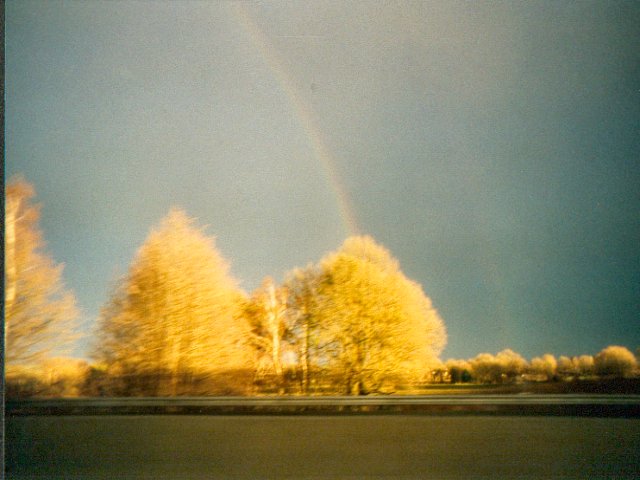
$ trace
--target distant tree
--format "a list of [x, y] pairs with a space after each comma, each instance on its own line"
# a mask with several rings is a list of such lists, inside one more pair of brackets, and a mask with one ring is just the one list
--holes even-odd
[[67, 357], [53, 357], [45, 361], [42, 370], [43, 380], [47, 387], [47, 395], [57, 397], [77, 397], [81, 395], [81, 389], [89, 370], [89, 366], [86, 360], [82, 359]]
[[5, 360], [7, 365], [26, 364], [41, 361], [53, 350], [61, 351], [62, 347], [71, 343], [75, 337], [75, 322], [78, 314], [73, 293], [64, 286], [62, 277], [63, 265], [57, 265], [44, 250], [45, 244], [38, 224], [40, 212], [39, 206], [32, 203], [35, 191], [33, 186], [20, 178], [12, 180], [6, 187], [5, 220], [5, 275], [4, 296], [5, 342]]
[[471, 381], [471, 366], [468, 361], [464, 360], [456, 359], [448, 359], [445, 363], [445, 368], [448, 370], [451, 383], [466, 383]]
[[[130, 379], [126, 387], [129, 391], [144, 394], [176, 394], [193, 391], [194, 381], [222, 372], [253, 367], [248, 343], [249, 330], [241, 310], [244, 297], [236, 282], [229, 274], [229, 266], [215, 248], [213, 239], [205, 235], [184, 212], [174, 209], [149, 235], [138, 251], [128, 273], [115, 288], [110, 299], [101, 312], [95, 356], [97, 362], [106, 365], [110, 375]], [[242, 392], [243, 385], [233, 386], [234, 378], [229, 378], [231, 391]]]
[[594, 358], [590, 354], [570, 357], [566, 356], [560, 356], [558, 360], [557, 371], [558, 375], [562, 377], [581, 376], [586, 376], [593, 375], [594, 371]]
[[90, 364], [88, 368], [82, 385], [80, 389], [82, 395], [89, 397], [114, 396], [122, 395], [126, 390], [120, 378], [115, 378], [109, 375], [108, 366], [104, 364]]
[[522, 356], [510, 349], [505, 349], [494, 356], [488, 353], [482, 353], [470, 360], [469, 361], [473, 373], [473, 377], [480, 383], [505, 383], [512, 382], [516, 377], [524, 372], [527, 366], [527, 362]]
[[472, 375], [476, 382], [485, 384], [498, 383], [502, 382], [502, 370], [494, 355], [487, 353], [481, 353], [469, 360], [472, 372]]
[[558, 363], [555, 357], [551, 354], [547, 353], [540, 357], [536, 357], [531, 360], [530, 364], [530, 368], [531, 372], [540, 375], [545, 375], [548, 381], [554, 378], [557, 372]]
[[496, 355], [497, 360], [501, 366], [503, 374], [507, 380], [511, 381], [524, 372], [527, 367], [527, 361], [519, 354], [510, 349], [505, 349]]
[[41, 369], [32, 365], [14, 364], [15, 365], [6, 366], [4, 374], [4, 394], [7, 399], [16, 399], [40, 396], [46, 395], [47, 386], [44, 381]]
[[88, 370], [88, 365], [86, 360], [67, 357], [50, 357], [35, 365], [19, 365], [9, 366], [6, 371], [6, 381], [7, 387], [6, 394], [8, 398], [15, 398], [35, 396], [42, 397], [76, 397], [80, 395]]
[[595, 365], [594, 357], [590, 355], [581, 355], [576, 357], [573, 357], [572, 361], [575, 367], [577, 373], [582, 376], [593, 375], [594, 371]]
[[595, 372], [599, 375], [603, 376], [624, 377], [632, 375], [638, 367], [637, 361], [633, 353], [626, 348], [621, 346], [610, 346], [605, 348], [595, 356], [594, 361]]
[[577, 374], [577, 371], [574, 363], [570, 357], [562, 355], [558, 358], [557, 369], [558, 374], [565, 377]]
[[369, 237], [350, 237], [339, 250], [326, 256], [319, 264], [316, 295], [312, 314], [317, 325], [318, 344], [322, 344], [325, 358], [321, 360], [331, 367], [342, 378], [345, 394], [362, 394], [381, 388], [387, 380], [400, 376], [414, 379], [423, 374], [430, 364], [435, 362], [446, 341], [446, 334], [442, 320], [418, 284], [406, 278], [399, 268], [398, 263], [386, 250]]
[[439, 362], [431, 366], [428, 376], [426, 378], [428, 382], [441, 384], [450, 381], [449, 371], [447, 369], [444, 363]]
[[281, 390], [283, 386], [283, 348], [289, 328], [287, 322], [287, 289], [283, 287], [278, 287], [270, 276], [263, 280], [259, 288], [255, 290], [245, 304], [244, 312], [251, 330], [250, 343], [258, 353], [259, 357], [268, 359], [271, 373], [275, 378]]

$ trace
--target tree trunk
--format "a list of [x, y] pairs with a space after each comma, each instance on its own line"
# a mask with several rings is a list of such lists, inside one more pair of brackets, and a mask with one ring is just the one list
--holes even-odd
[[283, 371], [281, 359], [280, 330], [280, 320], [281, 322], [279, 307], [275, 292], [274, 284], [270, 282], [268, 290], [268, 296], [269, 305], [267, 310], [268, 326], [271, 335], [272, 345], [272, 360], [276, 376], [279, 386], [279, 393], [283, 394]]
[[308, 318], [303, 325], [303, 338], [301, 350], [302, 364], [302, 390], [303, 394], [307, 394], [309, 390], [309, 330]]

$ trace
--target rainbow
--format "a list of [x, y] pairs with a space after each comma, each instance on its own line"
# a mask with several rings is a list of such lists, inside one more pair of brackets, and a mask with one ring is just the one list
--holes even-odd
[[343, 226], [348, 235], [358, 234], [359, 230], [354, 211], [348, 193], [339, 176], [334, 157], [328, 147], [323, 134], [316, 122], [312, 111], [304, 100], [294, 82], [291, 74], [287, 71], [276, 50], [261, 29], [253, 20], [242, 2], [234, 2], [231, 9], [238, 21], [249, 35], [253, 43], [260, 52], [265, 62], [286, 95], [299, 121], [307, 135], [315, 155], [321, 165], [327, 180], [334, 194]]

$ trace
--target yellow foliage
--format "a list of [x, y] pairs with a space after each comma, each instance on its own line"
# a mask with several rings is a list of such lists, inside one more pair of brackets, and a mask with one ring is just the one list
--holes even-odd
[[60, 397], [76, 397], [81, 395], [83, 384], [89, 369], [87, 362], [82, 359], [66, 357], [50, 357], [36, 364], [28, 364], [8, 366], [6, 370], [7, 394], [10, 397], [33, 396]]
[[532, 373], [545, 376], [549, 379], [553, 378], [557, 371], [558, 363], [554, 356], [548, 353], [540, 357], [536, 357], [531, 360], [530, 365], [530, 369]]
[[595, 371], [600, 375], [622, 377], [630, 376], [635, 373], [638, 367], [637, 360], [631, 351], [624, 347], [614, 345], [605, 348], [595, 356], [594, 361]]
[[578, 375], [576, 376], [594, 375], [594, 358], [590, 355], [582, 355], [573, 357], [561, 356], [558, 358], [557, 371], [560, 375], [567, 376], [571, 376]]
[[30, 203], [36, 192], [32, 185], [21, 179], [15, 179], [7, 185], [5, 211], [5, 290], [4, 295], [6, 361], [8, 365], [24, 363], [32, 363], [43, 358], [54, 349], [59, 351], [76, 337], [74, 328], [77, 315], [74, 295], [65, 288], [62, 278], [63, 265], [56, 265], [44, 251], [44, 242], [38, 225], [39, 217], [39, 207]]
[[315, 271], [317, 282], [312, 314], [317, 327], [315, 344], [320, 346], [318, 362], [326, 364], [343, 377], [346, 393], [361, 393], [382, 387], [385, 382], [400, 378], [416, 378], [428, 370], [431, 363], [435, 362], [446, 341], [446, 334], [443, 322], [419, 285], [406, 278], [399, 269], [398, 263], [387, 250], [377, 244], [369, 237], [352, 237], [346, 241], [341, 249], [325, 257]]
[[271, 366], [272, 372], [280, 379], [283, 373], [282, 358], [284, 345], [284, 338], [288, 330], [286, 315], [287, 311], [287, 290], [283, 287], [277, 287], [271, 277], [266, 277], [259, 288], [255, 290], [245, 305], [244, 312], [251, 329], [250, 343], [257, 350], [259, 357], [266, 357]]
[[512, 380], [523, 372], [527, 366], [527, 362], [522, 356], [510, 349], [505, 349], [495, 355], [488, 353], [481, 353], [469, 361], [473, 374], [474, 379], [481, 383], [499, 383]]
[[240, 309], [245, 297], [229, 273], [229, 266], [216, 250], [213, 239], [204, 235], [182, 211], [172, 210], [157, 228], [153, 229], [139, 250], [126, 276], [117, 287], [101, 314], [99, 325], [99, 342], [95, 356], [109, 365], [112, 372], [118, 370], [121, 375], [156, 375], [161, 379], [147, 389], [153, 393], [176, 394], [188, 388], [183, 379], [196, 375], [207, 375], [222, 369], [246, 368], [252, 363], [247, 344], [249, 336], [248, 327]]

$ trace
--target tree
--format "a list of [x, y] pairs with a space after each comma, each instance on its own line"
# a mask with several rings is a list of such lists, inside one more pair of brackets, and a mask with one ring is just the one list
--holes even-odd
[[47, 387], [46, 392], [47, 396], [64, 397], [78, 397], [86, 376], [89, 370], [89, 367], [86, 361], [82, 359], [66, 357], [53, 357], [45, 361], [40, 372]]
[[503, 376], [505, 378], [509, 381], [513, 381], [518, 376], [522, 374], [527, 367], [527, 362], [520, 354], [510, 349], [504, 349], [496, 355], [496, 359], [501, 367]]
[[268, 359], [270, 370], [279, 385], [280, 390], [283, 386], [283, 361], [282, 357], [285, 338], [288, 328], [286, 319], [287, 307], [287, 288], [277, 287], [271, 277], [266, 277], [260, 287], [254, 291], [250, 298], [246, 303], [244, 310], [251, 329], [251, 342], [261, 358], [259, 362], [264, 358]]
[[406, 278], [399, 268], [398, 263], [385, 248], [379, 245], [370, 237], [352, 237], [347, 239], [339, 250], [326, 256], [315, 271], [315, 297], [310, 314], [316, 326], [316, 344], [321, 345], [319, 363], [327, 365], [341, 377], [345, 394], [362, 394], [379, 389], [396, 378], [415, 379], [429, 369], [429, 365], [435, 362], [446, 341], [446, 333], [442, 320], [418, 284]]
[[473, 375], [473, 378], [480, 383], [498, 383], [502, 381], [502, 370], [500, 365], [496, 359], [495, 356], [489, 353], [481, 353], [469, 360]]
[[63, 265], [57, 265], [44, 250], [45, 246], [39, 226], [40, 207], [31, 203], [35, 193], [34, 187], [22, 178], [11, 180], [6, 189], [5, 220], [5, 301], [4, 305], [5, 319], [5, 360], [7, 364], [25, 364], [40, 361], [53, 350], [59, 350], [75, 338], [75, 321], [78, 314], [73, 293], [65, 287], [62, 277]]
[[575, 366], [577, 373], [582, 376], [593, 375], [594, 371], [594, 357], [591, 355], [582, 355], [575, 357], [574, 356], [572, 360]]
[[559, 357], [557, 365], [557, 371], [560, 376], [586, 376], [594, 374], [594, 358], [590, 355], [581, 355], [572, 357], [562, 356]]
[[469, 361], [472, 369], [474, 378], [481, 383], [503, 383], [512, 381], [525, 370], [527, 363], [522, 356], [510, 349], [504, 349], [495, 356], [488, 353], [481, 353]]
[[595, 370], [597, 374], [602, 376], [625, 377], [632, 375], [638, 367], [637, 361], [633, 353], [626, 348], [621, 346], [610, 346], [605, 348], [595, 356], [594, 361]]
[[319, 268], [311, 264], [304, 268], [297, 268], [288, 274], [284, 284], [288, 293], [287, 298], [287, 308], [290, 336], [289, 342], [295, 352], [295, 356], [300, 372], [300, 386], [303, 394], [308, 394], [311, 388], [312, 370], [314, 363], [319, 364], [320, 353], [324, 350], [319, 342], [317, 316], [313, 312], [318, 312], [317, 299], [318, 283], [320, 276]]
[[460, 359], [448, 359], [445, 363], [445, 367], [449, 373], [450, 383], [466, 383], [471, 381], [471, 366], [468, 361]]
[[[229, 273], [229, 265], [215, 249], [214, 240], [204, 234], [184, 212], [173, 209], [157, 228], [153, 229], [139, 250], [126, 275], [116, 287], [110, 299], [101, 312], [95, 358], [101, 363], [105, 363], [111, 373], [140, 383], [127, 385], [138, 393], [176, 394], [193, 391], [194, 381], [219, 372], [246, 369], [251, 366], [251, 355], [247, 344], [249, 332], [241, 310], [244, 296]], [[231, 385], [233, 391], [240, 387]]]
[[540, 357], [536, 357], [531, 360], [530, 365], [530, 369], [533, 373], [546, 376], [547, 380], [553, 379], [557, 372], [558, 362], [552, 354], [547, 353]]

